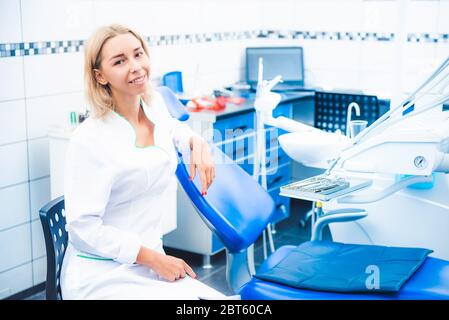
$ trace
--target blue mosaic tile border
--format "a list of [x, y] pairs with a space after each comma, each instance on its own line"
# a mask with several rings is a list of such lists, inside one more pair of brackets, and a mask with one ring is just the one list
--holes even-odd
[[0, 57], [28, 56], [32, 55], [47, 54], [61, 53], [74, 52], [80, 51], [84, 43], [84, 40], [71, 40], [69, 41], [52, 41], [38, 42], [16, 43], [12, 43], [0, 44]]
[[258, 37], [273, 38], [301, 39], [308, 40], [338, 40], [361, 41], [393, 41], [395, 36], [394, 33], [387, 33], [365, 32], [336, 32], [314, 31], [284, 31], [264, 30], [266, 31], [261, 31]]
[[[396, 38], [394, 33], [360, 32], [336, 32], [314, 31], [289, 31], [267, 30], [252, 30], [248, 31], [224, 32], [189, 34], [147, 36], [146, 39], [150, 46], [157, 46], [187, 44], [193, 44], [209, 42], [240, 40], [245, 40], [259, 38], [282, 39], [325, 40], [338, 41], [392, 41]], [[81, 51], [86, 40], [69, 40], [65, 41], [48, 41], [40, 42], [8, 43], [0, 44], [0, 58], [6, 57], [29, 56], [34, 55], [76, 52]], [[411, 33], [407, 35], [407, 42], [449, 43], [449, 34]]]
[[449, 34], [426, 33], [425, 33], [409, 33], [407, 36], [407, 41], [410, 42], [422, 42], [445, 43], [449, 43]]

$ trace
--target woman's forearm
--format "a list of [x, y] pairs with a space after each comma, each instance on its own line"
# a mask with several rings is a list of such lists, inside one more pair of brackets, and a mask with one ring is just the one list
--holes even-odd
[[135, 263], [148, 266], [152, 266], [153, 265], [157, 255], [156, 251], [153, 250], [145, 247], [143, 246], [141, 246]]

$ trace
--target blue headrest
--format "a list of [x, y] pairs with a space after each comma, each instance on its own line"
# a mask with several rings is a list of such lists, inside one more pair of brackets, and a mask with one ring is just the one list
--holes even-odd
[[189, 119], [189, 114], [186, 108], [178, 99], [175, 95], [168, 87], [164, 86], [161, 86], [156, 88], [156, 92], [157, 90], [162, 96], [163, 97], [169, 111], [173, 118], [175, 118], [181, 121], [185, 121]]
[[267, 225], [275, 211], [275, 205], [273, 200], [267, 192], [249, 175], [229, 158], [216, 146], [212, 146], [211, 149], [216, 167], [216, 177], [205, 196], [200, 195], [201, 185], [198, 173], [193, 183], [189, 179], [188, 167], [180, 156], [176, 173], [179, 181], [185, 191], [197, 209], [200, 215], [211, 230], [215, 233], [230, 252], [240, 252], [256, 241], [259, 236]]

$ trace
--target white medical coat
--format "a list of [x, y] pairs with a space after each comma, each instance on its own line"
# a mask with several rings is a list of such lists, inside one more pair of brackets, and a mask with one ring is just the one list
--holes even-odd
[[148, 119], [154, 123], [154, 146], [137, 148], [135, 131], [126, 119], [113, 111], [103, 118], [88, 118], [73, 132], [66, 157], [64, 181], [65, 207], [69, 240], [63, 263], [61, 274], [61, 290], [63, 299], [196, 299], [200, 296], [222, 296], [219, 292], [189, 277], [173, 282], [164, 281], [150, 267], [134, 264], [141, 246], [164, 253], [162, 246], [162, 217], [176, 209], [176, 186], [175, 173], [177, 162], [175, 146], [183, 152], [189, 152], [189, 140], [193, 132], [187, 125], [171, 117], [160, 94], [156, 92], [148, 106], [143, 103], [142, 107]]

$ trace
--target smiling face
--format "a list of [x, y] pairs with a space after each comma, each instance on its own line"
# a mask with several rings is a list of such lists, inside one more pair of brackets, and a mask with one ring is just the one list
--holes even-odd
[[150, 72], [149, 58], [142, 45], [139, 39], [130, 33], [118, 35], [106, 41], [103, 46], [101, 53], [101, 61], [100, 68], [95, 70], [96, 80], [103, 85], [108, 85], [114, 97], [120, 95], [135, 96], [144, 94], [145, 92]]

